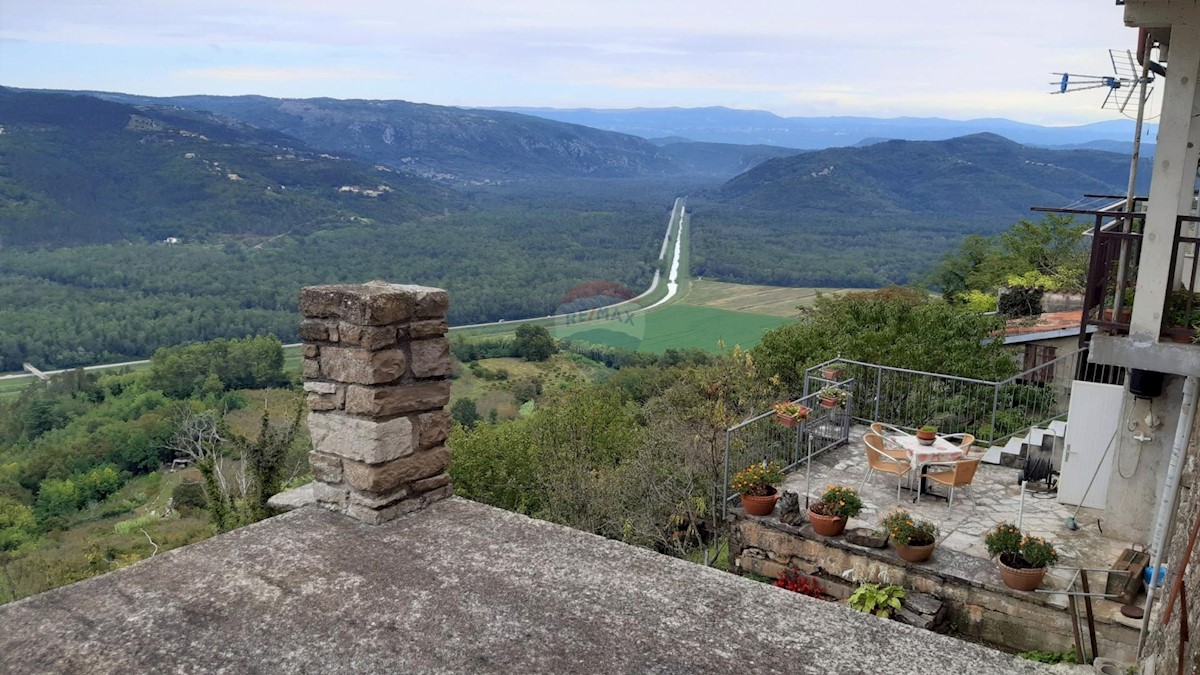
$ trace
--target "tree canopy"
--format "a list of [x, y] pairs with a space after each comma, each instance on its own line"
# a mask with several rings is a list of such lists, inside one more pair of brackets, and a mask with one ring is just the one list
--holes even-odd
[[986, 339], [1004, 325], [998, 317], [981, 315], [921, 292], [893, 287], [872, 292], [841, 295], [820, 295], [812, 306], [802, 309], [799, 321], [768, 332], [752, 352], [759, 372], [781, 387], [783, 394], [796, 395], [802, 390], [804, 369], [838, 357], [878, 364], [960, 376], [993, 379], [1011, 374], [1014, 368], [1013, 360], [1003, 352], [1001, 342]]

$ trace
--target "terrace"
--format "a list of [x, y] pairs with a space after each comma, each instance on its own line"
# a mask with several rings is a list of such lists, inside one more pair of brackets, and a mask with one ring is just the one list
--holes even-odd
[[[726, 494], [733, 535], [730, 568], [776, 578], [790, 566], [845, 591], [865, 582], [893, 584], [933, 596], [947, 607], [955, 633], [1011, 650], [1070, 650], [1132, 662], [1142, 622], [1121, 615], [1122, 603], [1104, 596], [1109, 574], [1092, 571], [1087, 589], [1094, 595], [1086, 600], [1079, 570], [1108, 570], [1133, 543], [1104, 535], [1104, 511], [1060, 503], [1051, 475], [1031, 481], [1025, 458], [1046, 456], [1053, 471], [1061, 467], [1061, 433], [1069, 404], [1070, 380], [1081, 374], [1097, 379], [1119, 377], [1117, 372], [1090, 367], [1082, 351], [1002, 382], [994, 383], [845, 362], [848, 370], [839, 382], [821, 377], [819, 367], [809, 371], [809, 391], [832, 384], [854, 392], [846, 408], [825, 409], [816, 404], [813, 393], [799, 400], [814, 409], [805, 422], [793, 429], [777, 424], [771, 414], [761, 415], [728, 431], [731, 471], [760, 459], [776, 459], [790, 470], [781, 491], [797, 493], [800, 513], [831, 484], [859, 487], [867, 470], [867, 452], [863, 439], [873, 418], [911, 428], [936, 417], [943, 432], [968, 431], [982, 437], [971, 456], [986, 455], [969, 489], [974, 501], [960, 488], [949, 508], [946, 488], [929, 484], [940, 497], [924, 496], [915, 504], [916, 491], [901, 489], [898, 503], [896, 476], [875, 473], [861, 489], [864, 511], [846, 527], [876, 530], [882, 516], [897, 504], [938, 525], [939, 535], [933, 557], [926, 563], [905, 563], [890, 549], [859, 546], [842, 537], [828, 538], [814, 534], [803, 515], [750, 517], [737, 507], [736, 495]], [[1018, 592], [1005, 587], [984, 545], [983, 534], [1000, 522], [1016, 523], [1026, 532], [1052, 540], [1061, 555], [1058, 566], [1050, 570], [1039, 592]]]

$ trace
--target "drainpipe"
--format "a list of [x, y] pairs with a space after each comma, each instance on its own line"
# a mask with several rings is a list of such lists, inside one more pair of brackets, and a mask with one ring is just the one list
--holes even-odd
[[[1158, 571], [1162, 565], [1174, 509], [1178, 498], [1181, 474], [1189, 443], [1197, 405], [1197, 390], [1200, 379], [1194, 376], [1188, 376], [1184, 383], [1182, 404], [1169, 463], [1156, 517], [1152, 545], [1152, 582], [1148, 586], [1141, 631], [1139, 637], [1138, 658], [1141, 658], [1147, 635], [1156, 586], [1160, 581]], [[1174, 573], [1182, 574], [1185, 570], [1179, 569]]]

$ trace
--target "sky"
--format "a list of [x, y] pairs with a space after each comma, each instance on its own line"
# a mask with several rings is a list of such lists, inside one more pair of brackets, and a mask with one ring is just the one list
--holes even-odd
[[765, 110], [788, 116], [934, 116], [958, 119], [1001, 117], [1042, 124], [1076, 124], [1120, 118], [1116, 112], [1100, 109], [1103, 92], [1049, 95], [1052, 71], [1110, 75], [1109, 48], [1134, 49], [1137, 31], [1123, 26], [1122, 9], [1110, 0], [912, 0], [689, 0], [346, 0], [108, 0], [0, 0], [0, 86], [102, 90], [159, 96], [199, 94], [398, 99], [443, 105], [624, 108], [721, 106]]

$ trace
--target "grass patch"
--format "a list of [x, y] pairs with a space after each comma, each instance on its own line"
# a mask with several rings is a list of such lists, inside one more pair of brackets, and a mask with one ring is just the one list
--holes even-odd
[[[297, 406], [305, 395], [302, 391], [282, 388], [247, 390], [238, 390], [247, 403], [245, 408], [227, 413], [226, 419], [233, 431], [249, 438], [256, 438], [261, 425], [263, 411], [267, 409], [273, 426], [290, 422]], [[307, 426], [302, 424], [303, 436], [307, 436]]]
[[661, 353], [671, 348], [698, 348], [714, 352], [719, 351], [722, 343], [726, 349], [738, 345], [748, 348], [757, 344], [765, 332], [790, 321], [782, 317], [743, 313], [710, 307], [673, 304], [643, 315], [634, 316], [633, 321], [612, 321], [583, 324], [556, 329], [555, 336], [561, 339], [583, 340], [590, 343], [655, 353]]

